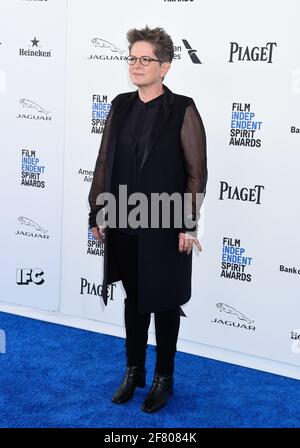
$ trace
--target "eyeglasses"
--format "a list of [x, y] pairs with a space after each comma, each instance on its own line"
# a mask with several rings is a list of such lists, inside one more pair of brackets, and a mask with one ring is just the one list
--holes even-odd
[[126, 59], [128, 64], [130, 65], [134, 65], [136, 62], [138, 58], [143, 66], [148, 66], [151, 61], [155, 61], [162, 62], [161, 60], [151, 58], [147, 56], [138, 57], [132, 56], [128, 56]]

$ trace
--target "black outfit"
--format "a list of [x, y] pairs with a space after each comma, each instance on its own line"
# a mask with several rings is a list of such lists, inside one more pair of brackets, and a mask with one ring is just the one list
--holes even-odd
[[[137, 230], [128, 226], [119, 228], [119, 216], [117, 212], [116, 218], [117, 228], [111, 230], [111, 250], [121, 273], [123, 285], [126, 293], [124, 318], [125, 316], [127, 365], [145, 366], [148, 331], [152, 313], [138, 313], [138, 294], [137, 279], [138, 265]], [[137, 180], [141, 164], [153, 125], [163, 94], [147, 102], [143, 102], [138, 95], [122, 126], [117, 144], [112, 177], [112, 191], [117, 201], [116, 209], [119, 210], [118, 195], [118, 185], [127, 185], [127, 196], [136, 191]], [[155, 313], [156, 349], [157, 354], [155, 370], [159, 373], [172, 375], [174, 370], [174, 360], [180, 323], [180, 307], [171, 310]], [[132, 207], [128, 206], [128, 215]]]
[[[207, 177], [206, 146], [205, 130], [200, 115], [192, 98], [174, 93], [163, 84], [164, 92], [158, 106], [158, 111], [154, 118], [152, 127], [143, 150], [138, 175], [135, 179], [136, 191], [143, 193], [151, 203], [151, 193], [163, 193], [180, 195], [182, 199], [185, 192], [191, 193], [192, 198], [183, 214], [188, 221], [190, 214], [198, 222], [201, 203], [197, 202], [197, 193], [205, 194]], [[188, 302], [191, 296], [192, 254], [178, 251], [178, 238], [179, 228], [172, 225], [168, 228], [137, 228], [139, 269], [138, 273], [139, 297], [138, 308], [140, 313], [156, 312], [173, 309]], [[106, 203], [96, 203], [99, 193], [110, 193], [117, 183], [114, 179], [115, 160], [119, 151], [120, 136], [125, 121], [129, 116], [133, 106], [138, 98], [138, 90], [117, 95], [112, 101], [112, 106], [107, 117], [102, 137], [89, 196], [90, 209], [89, 226], [94, 228], [99, 210], [105, 207]], [[102, 298], [106, 307], [109, 303], [110, 290], [109, 285], [121, 280], [121, 274], [117, 264], [110, 252], [110, 234], [111, 228], [107, 227], [105, 237], [102, 284]], [[125, 163], [124, 171], [134, 172], [127, 159], [123, 158]], [[127, 137], [131, 140], [132, 136], [127, 133]]]
[[[193, 218], [199, 219], [199, 209], [201, 204], [197, 204], [194, 193], [205, 193], [207, 180], [206, 149], [206, 135], [200, 115], [192, 98], [175, 94], [163, 84], [164, 94], [146, 103], [141, 102], [137, 91], [119, 94], [114, 98], [104, 129], [89, 196], [90, 208], [89, 223], [90, 227], [96, 226], [96, 215], [102, 207], [96, 204], [98, 194], [104, 192], [113, 192], [118, 200], [118, 185], [127, 185], [128, 195], [135, 191], [144, 193], [149, 199], [151, 193], [180, 193], [189, 192], [193, 193], [192, 208]], [[144, 365], [150, 314], [155, 312], [155, 321], [157, 361], [156, 370], [160, 373], [172, 373], [180, 320], [180, 306], [188, 301], [191, 295], [192, 253], [178, 252], [178, 232], [187, 230], [171, 227], [166, 229], [162, 228], [115, 229], [107, 227], [105, 231], [103, 283], [102, 296], [104, 303], [108, 306], [109, 284], [122, 280], [126, 292], [125, 311], [127, 363], [134, 365]]]
[[[115, 195], [116, 201], [116, 223], [119, 231], [133, 235], [137, 233], [137, 229], [132, 228], [127, 225], [124, 227], [119, 227], [119, 203], [118, 199], [119, 193], [119, 185], [127, 185], [127, 198], [131, 194], [137, 191], [138, 178], [142, 160], [147, 146], [152, 129], [163, 95], [163, 94], [147, 102], [143, 102], [138, 95], [121, 128], [117, 144], [112, 173], [112, 181], [111, 192]], [[127, 205], [127, 215], [135, 206]]]

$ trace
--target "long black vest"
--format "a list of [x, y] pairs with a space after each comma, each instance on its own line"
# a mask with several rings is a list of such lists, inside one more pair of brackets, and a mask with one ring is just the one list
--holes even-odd
[[[192, 253], [179, 252], [178, 247], [179, 240], [178, 236], [180, 229], [172, 228], [150, 228], [140, 229], [138, 233], [138, 262], [139, 313], [156, 312], [172, 309], [187, 302], [191, 296]], [[177, 192], [183, 195], [186, 187], [186, 171], [180, 137], [180, 132], [186, 108], [192, 102], [191, 98], [175, 94], [164, 85], [165, 93], [161, 102], [139, 170], [136, 187], [136, 191], [142, 192], [150, 199], [150, 193], [172, 193]], [[111, 192], [112, 171], [118, 135], [122, 123], [136, 98], [138, 91], [118, 95], [112, 102], [113, 111], [106, 163], [105, 191]], [[102, 296], [105, 304], [113, 297], [107, 286], [122, 279], [109, 249], [109, 228], [107, 228], [104, 255], [104, 264]]]

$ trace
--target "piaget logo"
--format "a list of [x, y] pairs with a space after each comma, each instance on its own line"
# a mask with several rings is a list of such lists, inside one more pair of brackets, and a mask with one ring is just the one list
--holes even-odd
[[[101, 298], [102, 298], [103, 292], [103, 284], [100, 284], [88, 281], [86, 278], [81, 277], [80, 280], [80, 294], [83, 295], [88, 295], [97, 296]], [[109, 299], [113, 301], [114, 299], [114, 289], [118, 286], [114, 283], [111, 284], [107, 286], [107, 291]]]
[[256, 46], [252, 47], [239, 45], [237, 42], [230, 42], [230, 51], [229, 62], [244, 61], [262, 62], [273, 63], [273, 56], [274, 48], [278, 46], [276, 42], [269, 42], [264, 46]]
[[262, 185], [256, 185], [253, 187], [245, 187], [233, 186], [229, 184], [225, 181], [220, 181], [220, 193], [219, 200], [230, 199], [240, 201], [252, 202], [256, 204], [261, 204], [261, 197], [262, 191], [266, 188]]

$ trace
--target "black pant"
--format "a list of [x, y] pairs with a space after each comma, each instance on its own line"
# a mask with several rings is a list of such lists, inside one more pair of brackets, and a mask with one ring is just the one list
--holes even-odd
[[[126, 293], [125, 306], [126, 347], [127, 365], [145, 366], [148, 335], [148, 330], [150, 323], [151, 313], [146, 313], [140, 314], [137, 307], [138, 301], [137, 275], [138, 269], [137, 244], [138, 244], [137, 235], [130, 235], [116, 229], [110, 229], [110, 248], [113, 256], [120, 270], [123, 285]], [[174, 371], [174, 361], [179, 330], [180, 322], [180, 308], [179, 306], [174, 309], [155, 313], [156, 355], [156, 362], [155, 371], [162, 374], [172, 375]]]

